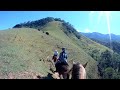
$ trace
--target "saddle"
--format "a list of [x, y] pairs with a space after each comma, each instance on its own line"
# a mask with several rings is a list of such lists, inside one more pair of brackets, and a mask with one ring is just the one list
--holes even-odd
[[55, 64], [58, 65], [65, 65], [69, 66], [67, 62], [63, 62], [59, 61]]
[[65, 65], [69, 66], [67, 62], [61, 62], [61, 65]]
[[65, 72], [69, 69], [67, 69], [68, 66], [69, 65], [63, 62], [60, 62], [55, 64], [56, 70], [55, 72]]

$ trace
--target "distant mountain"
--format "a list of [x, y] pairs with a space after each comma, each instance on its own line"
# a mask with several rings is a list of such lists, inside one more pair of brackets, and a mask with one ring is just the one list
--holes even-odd
[[[91, 33], [80, 33], [87, 37], [96, 42], [105, 46], [109, 48], [111, 48], [109, 40], [109, 35], [107, 34], [103, 34], [95, 32]], [[111, 34], [112, 41], [111, 42], [112, 47], [113, 51], [119, 53], [120, 55], [120, 35]]]
[[[80, 32], [81, 34], [91, 39], [96, 39], [100, 41], [107, 42], [109, 42], [110, 39], [109, 34], [103, 34], [96, 32], [90, 33], [86, 33]], [[111, 37], [112, 41], [120, 42], [120, 35], [111, 34]]]

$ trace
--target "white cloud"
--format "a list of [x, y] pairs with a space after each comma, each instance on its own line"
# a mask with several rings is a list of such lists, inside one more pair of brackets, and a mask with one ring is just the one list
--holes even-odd
[[77, 29], [78, 32], [80, 32], [80, 29]]
[[86, 34], [87, 33], [91, 31], [89, 29], [85, 29]]

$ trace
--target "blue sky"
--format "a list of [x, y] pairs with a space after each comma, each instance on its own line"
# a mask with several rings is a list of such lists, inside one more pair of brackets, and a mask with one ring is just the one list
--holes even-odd
[[25, 22], [28, 21], [36, 20], [47, 17], [53, 17], [60, 18], [72, 24], [77, 31], [82, 32], [98, 32], [106, 34], [110, 33], [110, 32], [115, 34], [120, 35], [120, 12], [118, 11], [111, 11], [107, 12], [106, 10], [106, 12], [94, 11], [0, 11], [0, 30], [4, 30], [10, 28], [11, 28], [15, 25], [19, 23]]

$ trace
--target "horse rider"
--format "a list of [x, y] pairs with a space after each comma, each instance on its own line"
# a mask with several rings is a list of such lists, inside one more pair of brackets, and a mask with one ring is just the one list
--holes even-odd
[[67, 60], [68, 56], [66, 52], [66, 49], [64, 48], [62, 48], [62, 52], [60, 54], [59, 59], [58, 59], [60, 63], [62, 62], [68, 65], [68, 64]]
[[58, 59], [58, 56], [59, 54], [57, 50], [55, 50], [54, 53], [52, 60], [53, 58], [54, 62], [55, 63], [56, 63]]

